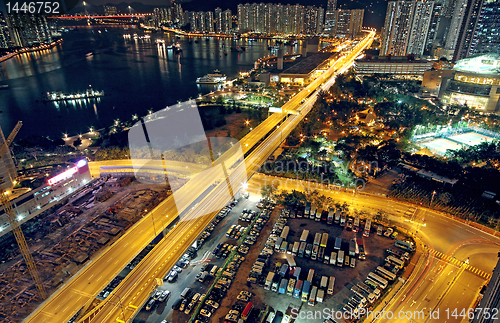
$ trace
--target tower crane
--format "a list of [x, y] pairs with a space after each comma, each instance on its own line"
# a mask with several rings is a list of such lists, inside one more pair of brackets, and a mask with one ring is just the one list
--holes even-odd
[[[11, 228], [32, 278], [35, 284], [39, 294], [42, 299], [46, 299], [46, 291], [38, 274], [36, 265], [30, 252], [20, 225], [18, 221], [13, 207], [3, 187], [3, 181], [0, 177], [0, 205], [3, 206], [4, 210], [7, 215]], [[0, 159], [6, 153], [22, 125], [21, 121], [18, 122], [4, 143], [0, 148]]]

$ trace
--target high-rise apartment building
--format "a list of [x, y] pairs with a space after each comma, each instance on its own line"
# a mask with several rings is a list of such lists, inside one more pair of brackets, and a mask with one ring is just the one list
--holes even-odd
[[469, 52], [474, 34], [475, 29], [480, 15], [483, 0], [468, 0], [466, 10], [464, 14], [464, 18], [461, 25], [459, 34], [457, 38], [456, 45], [454, 51], [453, 60], [459, 60], [465, 58], [469, 56]]
[[416, 1], [414, 10], [413, 19], [410, 35], [408, 42], [407, 53], [410, 54], [422, 55], [424, 51], [427, 39], [430, 23], [431, 23], [434, 6], [434, 1]]
[[269, 4], [257, 3], [251, 4], [238, 4], [238, 30], [242, 32], [245, 31], [250, 31], [267, 34], [317, 34], [323, 32], [324, 13], [324, 9], [320, 7], [295, 5]]
[[[7, 149], [6, 153], [0, 158], [0, 182], [3, 181], [2, 185], [4, 189], [12, 188], [14, 180], [16, 180], [17, 174], [16, 168], [14, 164], [13, 159], [10, 152], [10, 149]], [[0, 129], [0, 147], [5, 143], [5, 138], [1, 128]]]
[[490, 53], [500, 53], [500, 1], [496, 0], [484, 0], [481, 9], [476, 26], [474, 31], [470, 48], [469, 55], [476, 55]]
[[51, 33], [45, 16], [36, 14], [13, 14], [7, 16], [7, 22], [11, 39], [15, 46], [23, 47], [43, 43], [48, 43], [52, 41]]
[[384, 26], [382, 32], [382, 42], [380, 51], [380, 55], [386, 55], [390, 54], [394, 56], [403, 56], [407, 54], [408, 40], [410, 36], [414, 13], [415, 5], [415, 1], [389, 1]]
[[325, 14], [325, 27], [324, 29], [325, 33], [330, 33], [330, 35], [333, 31], [336, 19], [335, 17], [336, 15], [336, 11], [337, 1], [335, 0], [328, 0], [327, 4], [327, 8]]
[[333, 36], [347, 38], [355, 38], [356, 34], [360, 32], [362, 28], [363, 21], [364, 15], [364, 9], [348, 9], [346, 10], [340, 9], [333, 11], [333, 23], [329, 32], [327, 31], [325, 25], [325, 33], [328, 33]]
[[232, 18], [232, 13], [230, 9], [226, 9], [222, 14], [222, 33], [227, 34], [228, 34], [231, 32], [232, 28], [232, 23], [233, 25]]
[[451, 20], [444, 45], [445, 51], [450, 52], [451, 55], [446, 56], [451, 56], [454, 51], [456, 47], [462, 24], [466, 13], [467, 5], [467, 0], [451, 0], [450, 3], [454, 5], [454, 9], [452, 11]]

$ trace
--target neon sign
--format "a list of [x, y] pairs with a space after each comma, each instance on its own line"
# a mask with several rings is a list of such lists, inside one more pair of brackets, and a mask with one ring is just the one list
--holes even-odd
[[48, 180], [48, 184], [52, 186], [53, 185], [56, 183], [66, 179], [70, 177], [74, 174], [77, 173], [77, 167], [74, 167], [60, 174], [53, 177]]

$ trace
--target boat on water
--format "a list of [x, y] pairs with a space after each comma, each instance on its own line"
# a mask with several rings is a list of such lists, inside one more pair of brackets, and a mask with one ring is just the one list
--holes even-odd
[[86, 91], [82, 93], [72, 94], [65, 94], [61, 92], [47, 92], [45, 98], [43, 98], [43, 102], [62, 101], [83, 100], [81, 99], [95, 98], [104, 96], [104, 91], [98, 91], [91, 89], [87, 89]]
[[226, 80], [226, 75], [221, 74], [219, 70], [214, 70], [214, 72], [212, 73], [210, 73], [202, 77], [197, 78], [196, 83], [201, 84], [217, 84]]
[[0, 85], [0, 89], [5, 89], [9, 88], [9, 85], [5, 84], [1, 84], [3, 85]]

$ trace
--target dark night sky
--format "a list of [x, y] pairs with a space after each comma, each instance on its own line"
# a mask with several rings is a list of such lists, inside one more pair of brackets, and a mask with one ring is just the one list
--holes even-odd
[[[207, 0], [199, 0], [183, 1], [181, 6], [186, 10], [206, 11], [213, 10], [218, 6], [223, 10], [230, 8], [235, 14], [238, 3], [251, 3], [256, 2], [271, 3], [311, 5], [320, 6], [326, 9], [327, 0], [298, 0], [294, 1], [278, 0]], [[365, 9], [364, 26], [376, 27], [379, 31], [383, 25], [385, 17], [385, 13], [387, 6], [387, 0], [338, 0], [338, 7], [348, 9]], [[169, 4], [170, 0], [142, 0], [136, 1], [130, 0], [124, 2], [131, 3], [132, 8], [134, 7], [133, 2], [138, 2], [145, 5], [160, 6], [165, 6]], [[86, 0], [87, 4], [96, 5], [102, 5], [110, 3], [115, 4], [123, 3], [125, 0]], [[82, 0], [80, 2], [80, 7]]]

